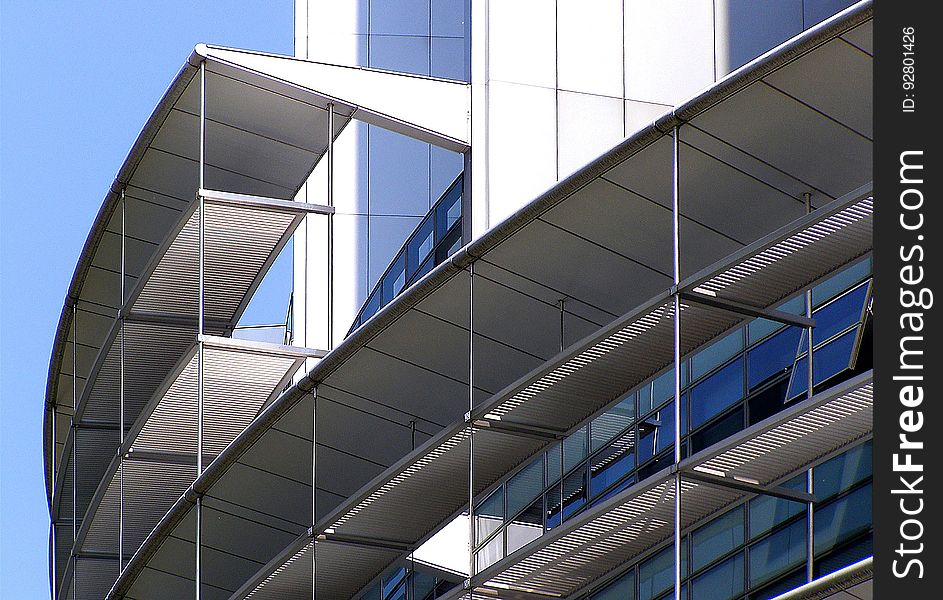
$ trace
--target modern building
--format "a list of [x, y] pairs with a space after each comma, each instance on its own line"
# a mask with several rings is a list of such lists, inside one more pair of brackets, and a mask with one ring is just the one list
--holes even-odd
[[[56, 599], [576, 599], [871, 598], [872, 2], [781, 0], [775, 2], [606, 0], [594, 3], [409, 0], [339, 3], [297, 0], [294, 58], [199, 44], [177, 74], [117, 173], [76, 267], [53, 348], [46, 399], [46, 473], [50, 512], [50, 587]], [[265, 329], [242, 318], [276, 256], [291, 247], [295, 275], [285, 323]]]

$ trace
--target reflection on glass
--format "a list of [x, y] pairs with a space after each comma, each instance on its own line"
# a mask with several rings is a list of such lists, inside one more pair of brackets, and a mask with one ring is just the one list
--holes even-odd
[[698, 570], [741, 545], [744, 541], [744, 523], [743, 506], [731, 510], [693, 532], [692, 537], [692, 564], [694, 571]]
[[588, 428], [585, 426], [569, 436], [563, 441], [564, 463], [564, 473], [570, 470], [586, 457], [587, 453], [587, 432]]
[[590, 487], [590, 495], [594, 497], [598, 495], [632, 471], [635, 466], [635, 429], [631, 429], [593, 458], [590, 471], [591, 480]]
[[500, 527], [504, 520], [504, 487], [499, 487], [484, 501], [475, 509], [475, 519], [476, 543], [479, 543]]
[[533, 500], [541, 495], [544, 489], [544, 467], [543, 460], [537, 460], [528, 465], [507, 482], [507, 505], [508, 515], [512, 516], [516, 514]]
[[872, 486], [869, 484], [858, 489], [844, 497], [825, 506], [816, 509], [814, 516], [814, 550], [816, 554], [829, 550], [850, 539], [870, 529], [872, 520]]
[[692, 583], [692, 590], [695, 598], [699, 600], [731, 600], [740, 596], [743, 592], [744, 580], [744, 561], [742, 553], [736, 555], [716, 566], [702, 575], [695, 578]]
[[775, 376], [783, 374], [792, 364], [797, 353], [797, 346], [804, 331], [797, 327], [789, 327], [751, 350], [748, 355], [748, 368], [749, 378], [748, 385], [751, 390], [755, 389]]
[[476, 567], [478, 571], [486, 568], [504, 557], [504, 540], [502, 535], [497, 535], [476, 553]]
[[530, 506], [510, 522], [507, 528], [507, 553], [511, 553], [543, 535], [543, 498], [539, 497]]
[[870, 440], [852, 449], [817, 466], [813, 469], [814, 483], [814, 492], [821, 502], [849, 489], [856, 483], [872, 475], [872, 444]]
[[[750, 535], [753, 539], [805, 510], [805, 504], [798, 502], [775, 497], [768, 496], [757, 496], [750, 501], [749, 508], [749, 525]], [[802, 492], [806, 491], [806, 475], [803, 473], [780, 485], [788, 489]]]
[[635, 576], [634, 569], [630, 571], [590, 597], [593, 600], [633, 600], [636, 598], [635, 591]]
[[738, 329], [696, 353], [691, 360], [691, 378], [695, 381], [714, 368], [720, 365], [743, 349], [743, 340], [742, 329]]
[[636, 393], [631, 393], [623, 400], [593, 420], [590, 427], [591, 451], [596, 451], [615, 437], [635, 421], [635, 411]]
[[743, 397], [744, 393], [743, 384], [743, 359], [738, 358], [692, 388], [691, 395], [692, 400], [691, 411], [692, 425], [696, 428]]
[[803, 519], [752, 545], [749, 552], [749, 562], [750, 582], [751, 586], [761, 583], [769, 579], [805, 562], [806, 552], [806, 523]]

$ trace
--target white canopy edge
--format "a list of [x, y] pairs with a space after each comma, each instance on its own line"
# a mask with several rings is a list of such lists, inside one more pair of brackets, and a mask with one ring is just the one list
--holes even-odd
[[343, 66], [257, 52], [198, 44], [190, 61], [203, 59], [224, 64], [302, 89], [318, 97], [325, 105], [330, 102], [344, 104], [353, 108], [352, 118], [458, 152], [468, 150], [470, 142], [471, 86], [463, 82], [361, 67]]

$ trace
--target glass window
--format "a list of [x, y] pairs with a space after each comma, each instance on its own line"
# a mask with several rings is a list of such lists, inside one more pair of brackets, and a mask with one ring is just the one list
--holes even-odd
[[743, 592], [744, 578], [744, 561], [742, 553], [738, 554], [694, 579], [692, 583], [693, 597], [699, 600], [731, 600], [740, 596]]
[[674, 401], [662, 407], [657, 414], [658, 421], [661, 424], [656, 428], [655, 437], [655, 454], [656, 454], [669, 447], [673, 446], [675, 439], [675, 424]]
[[476, 539], [476, 543], [479, 543], [488, 537], [491, 533], [499, 528], [504, 520], [504, 488], [499, 486], [488, 498], [478, 505], [475, 511]]
[[863, 480], [872, 474], [872, 442], [868, 441], [863, 444], [852, 449], [817, 466], [813, 469], [814, 485], [814, 492], [820, 502], [849, 489], [856, 483]]
[[696, 380], [714, 368], [720, 365], [733, 356], [743, 348], [743, 329], [738, 329], [704, 349], [697, 352], [691, 359], [691, 380]]
[[595, 451], [602, 447], [635, 421], [635, 406], [636, 394], [632, 393], [626, 398], [593, 420], [590, 427], [591, 435], [591, 451]]
[[748, 353], [748, 368], [749, 378], [748, 385], [750, 390], [755, 389], [773, 377], [784, 373], [793, 364], [797, 351], [797, 347], [802, 331], [799, 327], [789, 327], [759, 345]]
[[412, 581], [412, 597], [419, 600], [423, 600], [429, 596], [435, 588], [437, 581], [433, 576], [418, 570], [414, 570], [411, 575]]
[[675, 387], [673, 367], [654, 380], [652, 386], [652, 409], [659, 406], [673, 397]]
[[595, 497], [632, 471], [635, 466], [635, 430], [631, 429], [604, 450], [596, 455], [592, 460], [590, 472], [591, 479], [590, 486], [590, 494]]
[[699, 451], [723, 440], [743, 429], [743, 409], [739, 408], [734, 410], [729, 414], [692, 434], [691, 439], [691, 451], [694, 453]]
[[789, 379], [784, 379], [774, 385], [769, 387], [761, 392], [750, 397], [748, 401], [749, 409], [749, 426], [757, 423], [775, 414], [784, 408], [786, 404], [786, 395]]
[[377, 290], [368, 300], [365, 304], [364, 307], [361, 319], [361, 323], [365, 322], [379, 310], [381, 301], [379, 290]]
[[486, 568], [504, 557], [504, 543], [503, 536], [499, 534], [496, 536], [477, 552], [476, 557], [476, 565], [478, 571]]
[[[755, 538], [792, 517], [803, 512], [807, 506], [803, 503], [770, 496], [758, 496], [749, 502], [749, 526], [751, 538]], [[780, 485], [788, 489], [804, 492], [806, 488], [806, 475], [803, 473]]]
[[543, 497], [539, 497], [529, 507], [508, 523], [507, 531], [507, 550], [509, 554], [542, 536], [544, 531], [543, 524], [543, 518], [544, 512]]
[[860, 328], [848, 332], [824, 346], [813, 351], [813, 377], [816, 385], [849, 368], [851, 363], [852, 355]]
[[382, 598], [389, 598], [390, 594], [406, 577], [406, 569], [401, 567], [383, 578], [382, 593]]
[[835, 571], [873, 555], [873, 535], [869, 533], [862, 536], [850, 544], [817, 559], [815, 563], [815, 576], [818, 577]]
[[564, 463], [564, 472], [568, 471], [574, 467], [587, 456], [588, 440], [587, 441], [588, 427], [585, 426], [564, 439], [563, 443]]
[[558, 525], [562, 522], [560, 508], [562, 500], [562, 483], [557, 483], [549, 489], [545, 496], [546, 516], [546, 528], [549, 530]]
[[868, 276], [871, 272], [871, 261], [870, 257], [852, 266], [847, 268], [833, 276], [824, 282], [813, 287], [812, 294], [813, 306], [817, 306], [837, 295], [847, 288]]
[[754, 343], [759, 341], [771, 333], [783, 327], [783, 324], [779, 322], [761, 318], [748, 322], [747, 329], [749, 343]]
[[613, 497], [622, 491], [632, 486], [636, 482], [635, 476], [631, 476], [611, 489], [602, 496], [593, 501], [590, 505], [594, 506], [603, 502], [608, 499]]
[[559, 480], [562, 475], [562, 443], [557, 443], [546, 453], [547, 479], [548, 484]]
[[738, 358], [692, 388], [691, 395], [691, 412], [692, 426], [696, 428], [743, 397], [743, 360]]
[[462, 216], [462, 208], [461, 204], [462, 194], [462, 188], [459, 184], [448, 190], [436, 209], [436, 239], [441, 241], [450, 229]]
[[542, 456], [519, 472], [507, 482], [507, 508], [509, 516], [513, 516], [542, 494], [544, 487], [544, 463]]
[[433, 219], [427, 217], [422, 223], [408, 243], [407, 251], [408, 259], [408, 271], [411, 275], [415, 273], [419, 270], [420, 266], [432, 252], [434, 245], [434, 224]]
[[[639, 565], [639, 600], [648, 600], [657, 596], [674, 585], [674, 549], [672, 545], [668, 547]], [[682, 542], [681, 552], [682, 558], [682, 577], [687, 573], [687, 566], [685, 558], [687, 554], [686, 537]]]
[[462, 234], [461, 227], [457, 227], [449, 233], [436, 247], [436, 259], [437, 263], [441, 263], [447, 258], [461, 247], [462, 243]]
[[[744, 541], [744, 520], [743, 507], [740, 506], [715, 519], [693, 532], [692, 537], [692, 568], [696, 571], [741, 545]], [[695, 585], [695, 590], [699, 586]]]
[[834, 301], [815, 311], [816, 327], [813, 328], [813, 343], [817, 345], [850, 326], [860, 321], [868, 291], [868, 285], [864, 284]]
[[630, 569], [628, 572], [591, 596], [591, 600], [634, 600], [636, 596], [635, 593], [635, 574], [634, 569]]
[[816, 509], [814, 515], [814, 551], [816, 555], [836, 547], [842, 543], [870, 529], [872, 525], [872, 488], [871, 483], [825, 506]]
[[568, 518], [585, 505], [587, 497], [586, 492], [586, 475], [584, 469], [579, 469], [565, 478], [563, 489], [563, 520]]
[[749, 551], [750, 587], [764, 582], [792, 568], [805, 562], [806, 554], [806, 520], [799, 520], [791, 525], [760, 541], [751, 546]]
[[405, 253], [401, 253], [395, 260], [389, 270], [384, 277], [382, 286], [383, 288], [383, 297], [384, 303], [389, 302], [399, 294], [405, 286], [406, 276], [406, 272], [405, 268], [406, 258]]

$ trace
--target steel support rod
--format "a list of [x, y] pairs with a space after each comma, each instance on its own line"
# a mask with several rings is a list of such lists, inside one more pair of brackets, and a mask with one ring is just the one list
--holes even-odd
[[[476, 568], [475, 551], [476, 547], [476, 533], [474, 511], [474, 441], [475, 427], [469, 422], [469, 455], [468, 488], [469, 541], [469, 581], [476, 575]], [[469, 291], [468, 295], [469, 303], [469, 360], [468, 409], [470, 414], [474, 407], [474, 261], [469, 266]]]
[[[198, 196], [199, 208], [198, 277], [198, 313], [197, 326], [198, 332], [197, 399], [197, 478], [202, 473], [203, 467], [203, 379], [204, 345], [201, 339], [204, 332], [204, 263], [205, 241], [205, 203], [202, 194]], [[199, 187], [202, 191], [205, 187], [206, 107], [206, 65], [204, 60], [200, 66], [200, 144]], [[201, 553], [202, 497], [198, 495], [196, 505], [195, 566], [195, 599], [201, 600]]]
[[[119, 333], [120, 337], [119, 350], [119, 424], [118, 469], [119, 481], [118, 570], [119, 576], [123, 569], [124, 505], [124, 475], [123, 471], [124, 463], [123, 450], [125, 437], [125, 322], [119, 310]], [[123, 307], [125, 300], [126, 258], [126, 199], [125, 188], [121, 189], [121, 239], [120, 298], [119, 307]]]
[[76, 579], [75, 556], [77, 552], [75, 545], [77, 538], [77, 433], [75, 419], [77, 404], [77, 329], [76, 325], [77, 313], [76, 303], [72, 306], [72, 339], [73, 360], [72, 369], [73, 373], [72, 406], [73, 410], [70, 419], [70, 428], [72, 435], [72, 521], [73, 544], [71, 552], [73, 556], [72, 587], [72, 600], [76, 600]]
[[[807, 548], [806, 573], [807, 581], [811, 582], [814, 577], [814, 505], [811, 501], [806, 504], [807, 520]], [[806, 329], [808, 350], [807, 359], [807, 389], [808, 397], [812, 399], [814, 392], [813, 347], [813, 336], [814, 322]], [[813, 314], [813, 305], [812, 291], [811, 287], [806, 290], [805, 296], [806, 306], [806, 316], [811, 322]], [[814, 492], [813, 471], [810, 467], [807, 472], [807, 493], [811, 496]], [[804, 194], [806, 214], [810, 214], [812, 211], [810, 191]]]
[[[334, 307], [334, 242], [333, 237], [334, 231], [334, 214], [327, 214], [327, 249], [328, 255], [327, 265], [328, 285], [327, 289], [328, 295], [327, 318], [327, 346], [329, 350], [333, 349]], [[327, 126], [327, 149], [326, 153], [327, 163], [327, 204], [329, 208], [334, 208], [334, 103], [328, 103]]]
[[[318, 521], [318, 389], [316, 385], [311, 393], [312, 397], [311, 418], [311, 524], [312, 528]], [[316, 539], [311, 539], [311, 599], [315, 600], [318, 596], [318, 545]]]
[[[678, 291], [681, 276], [679, 228], [680, 218], [680, 186], [679, 157], [680, 149], [679, 130], [677, 126], [673, 129], [672, 163], [672, 234], [673, 256], [673, 280], [675, 292], [673, 296], [674, 315], [673, 340], [674, 384], [674, 465], [679, 465], [682, 457], [681, 448], [681, 389], [682, 385], [681, 374], [681, 300]], [[681, 600], [681, 472], [678, 468], [675, 474], [674, 491], [674, 600]]]

